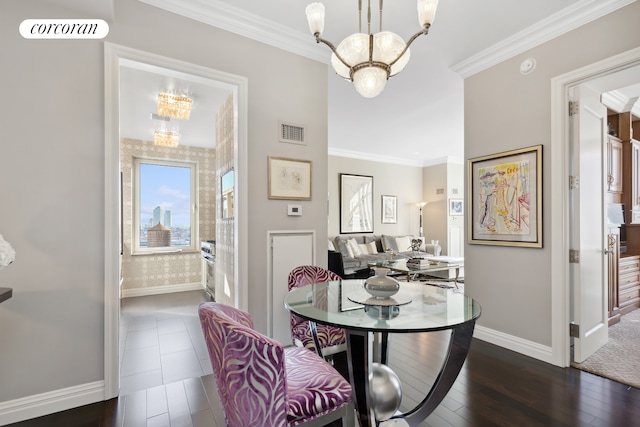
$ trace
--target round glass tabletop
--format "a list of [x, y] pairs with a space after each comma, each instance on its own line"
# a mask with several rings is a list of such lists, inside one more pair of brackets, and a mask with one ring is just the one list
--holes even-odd
[[450, 329], [476, 319], [481, 315], [480, 304], [457, 289], [448, 289], [416, 282], [400, 282], [400, 289], [396, 297], [411, 300], [408, 304], [396, 306], [386, 312], [356, 303], [349, 295], [360, 295], [364, 288], [364, 280], [344, 280], [313, 284], [294, 289], [287, 294], [284, 304], [289, 311], [305, 319], [328, 325], [351, 329], [379, 332], [423, 332]]

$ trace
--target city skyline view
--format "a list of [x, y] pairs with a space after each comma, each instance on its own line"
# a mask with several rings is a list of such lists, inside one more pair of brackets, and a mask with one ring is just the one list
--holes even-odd
[[189, 167], [183, 167], [140, 163], [140, 224], [147, 224], [154, 216], [154, 209], [159, 206], [162, 210], [171, 212], [172, 226], [190, 226], [191, 218], [191, 192], [190, 188], [191, 180]]
[[139, 222], [140, 226], [140, 246], [147, 246], [148, 235], [148, 229], [154, 227], [159, 223], [171, 229], [171, 246], [191, 246], [191, 169], [187, 167], [146, 163], [140, 162], [139, 178], [140, 198], [139, 202], [140, 210]]

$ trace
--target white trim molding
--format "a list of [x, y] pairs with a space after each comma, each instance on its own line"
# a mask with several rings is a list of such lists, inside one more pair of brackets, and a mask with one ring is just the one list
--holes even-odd
[[498, 346], [502, 347], [547, 363], [552, 363], [552, 348], [537, 343], [481, 326], [476, 325], [474, 332], [474, 338], [482, 340]]
[[494, 45], [452, 66], [451, 70], [466, 78], [482, 71], [566, 33], [630, 4], [637, 0], [582, 0], [533, 25]]
[[3, 402], [0, 402], [0, 425], [6, 425], [70, 409], [105, 400], [104, 397], [104, 380], [38, 394]]
[[144, 296], [165, 294], [189, 291], [200, 290], [204, 290], [202, 283], [198, 282], [193, 283], [179, 284], [160, 286], [156, 286], [127, 289], [122, 289], [122, 293], [121, 298], [126, 298]]
[[329, 63], [330, 57], [325, 51], [317, 48], [315, 41], [309, 34], [300, 32], [237, 7], [229, 3], [218, 0], [138, 0], [142, 2], [165, 10], [260, 42], [324, 63]]
[[640, 66], [640, 47], [555, 77], [551, 81], [551, 172], [550, 181], [556, 183], [564, 183], [564, 185], [552, 185], [551, 190], [551, 254], [551, 271], [552, 359], [551, 363], [555, 365], [565, 367], [570, 365], [570, 346], [569, 327], [571, 308], [571, 284], [569, 276], [569, 223], [572, 219], [569, 213], [568, 176], [570, 168], [569, 161], [569, 117], [568, 112], [569, 90], [580, 84], [586, 84], [600, 77], [607, 76]]
[[443, 164], [465, 164], [461, 157], [447, 156], [435, 159], [423, 160], [417, 160], [402, 158], [397, 158], [363, 152], [342, 149], [329, 147], [328, 151], [328, 155], [337, 157], [350, 158], [378, 162], [388, 164], [396, 164], [406, 166], [421, 167], [425, 167]]
[[236, 261], [235, 266], [237, 307], [246, 311], [248, 306], [248, 211], [248, 79], [245, 77], [104, 41], [105, 85], [105, 224], [104, 294], [105, 304], [104, 329], [104, 399], [116, 397], [119, 392], [119, 325], [120, 307], [119, 230], [119, 70], [123, 62], [132, 61], [191, 75], [203, 79], [207, 79], [228, 87], [234, 92], [238, 116], [236, 134], [237, 165], [236, 163], [238, 188], [237, 207], [239, 212], [236, 219]]

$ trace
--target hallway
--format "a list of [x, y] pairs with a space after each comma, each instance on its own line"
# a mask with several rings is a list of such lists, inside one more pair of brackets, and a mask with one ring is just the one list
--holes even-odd
[[197, 378], [213, 373], [202, 334], [197, 312], [198, 305], [208, 299], [203, 291], [189, 291], [184, 292], [121, 299], [120, 344], [120, 395], [126, 395], [138, 391], [176, 382], [191, 378]]

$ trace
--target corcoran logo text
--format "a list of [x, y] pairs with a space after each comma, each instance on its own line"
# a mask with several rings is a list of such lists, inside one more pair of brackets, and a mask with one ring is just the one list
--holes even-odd
[[25, 19], [20, 25], [19, 30], [22, 37], [29, 39], [101, 39], [107, 36], [109, 29], [108, 23], [100, 19]]

